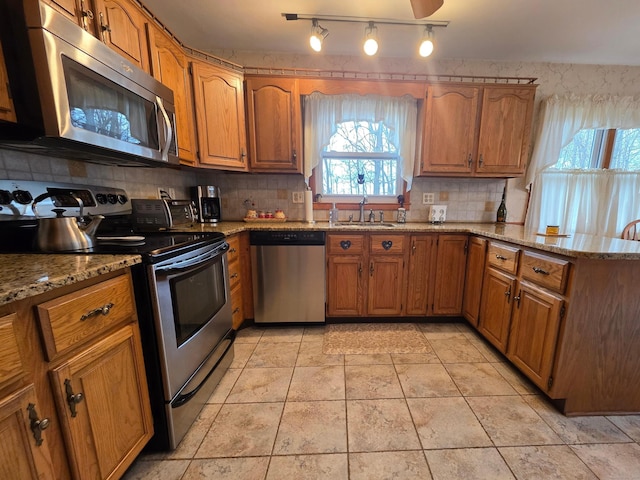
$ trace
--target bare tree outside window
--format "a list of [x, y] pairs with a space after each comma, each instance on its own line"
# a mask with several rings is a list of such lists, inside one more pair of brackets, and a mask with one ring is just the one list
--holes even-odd
[[[640, 129], [617, 129], [613, 130], [593, 129], [586, 129], [578, 132], [571, 142], [561, 150], [560, 157], [554, 168], [559, 169], [583, 169], [604, 168], [617, 169], [629, 171], [640, 170]], [[604, 148], [609, 134], [613, 135], [613, 147], [612, 152]]]
[[[365, 195], [396, 196], [398, 192], [399, 174], [399, 159], [397, 153], [397, 147], [390, 141], [391, 131], [383, 122], [349, 121], [337, 124], [337, 130], [332, 136], [322, 155], [322, 195]], [[364, 175], [364, 183], [360, 184], [358, 180], [358, 174]]]

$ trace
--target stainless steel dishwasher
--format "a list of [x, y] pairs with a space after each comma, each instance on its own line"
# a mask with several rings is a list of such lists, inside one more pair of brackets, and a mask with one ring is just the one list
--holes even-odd
[[251, 231], [250, 236], [254, 306], [254, 323], [317, 323], [325, 321], [325, 232], [317, 231]]

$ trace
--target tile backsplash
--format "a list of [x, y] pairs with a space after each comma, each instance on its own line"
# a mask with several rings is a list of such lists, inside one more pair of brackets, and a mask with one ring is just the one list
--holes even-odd
[[[304, 191], [305, 185], [302, 175], [280, 174], [255, 174], [229, 173], [217, 171], [202, 172], [191, 169], [120, 167], [80, 162], [0, 149], [0, 179], [30, 180], [111, 186], [122, 188], [133, 198], [157, 198], [158, 187], [174, 188], [176, 198], [189, 198], [189, 187], [199, 184], [211, 184], [220, 187], [222, 198], [222, 211], [224, 220], [241, 220], [248, 208], [274, 211], [281, 208], [291, 220], [304, 220], [304, 204], [292, 203], [292, 191]], [[411, 194], [412, 204], [407, 213], [407, 221], [427, 222], [429, 205], [422, 205], [422, 193], [434, 193], [434, 203], [447, 205], [447, 221], [492, 222], [505, 184], [505, 180], [495, 179], [414, 178]], [[328, 210], [316, 210], [313, 217], [320, 222], [328, 220]], [[340, 220], [347, 220], [350, 213], [357, 219], [357, 211], [342, 210], [340, 214]], [[386, 211], [385, 216], [386, 221], [396, 221], [395, 212]]]

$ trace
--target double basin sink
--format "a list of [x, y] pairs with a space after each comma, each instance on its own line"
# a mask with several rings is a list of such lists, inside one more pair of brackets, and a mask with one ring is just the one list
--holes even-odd
[[392, 223], [378, 222], [370, 223], [372, 222], [338, 222], [333, 225], [336, 227], [364, 227], [368, 228], [385, 227], [395, 227], [396, 225]]

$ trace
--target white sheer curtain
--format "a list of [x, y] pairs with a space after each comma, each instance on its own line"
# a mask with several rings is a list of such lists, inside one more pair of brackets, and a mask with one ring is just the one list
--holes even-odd
[[384, 122], [392, 132], [391, 140], [397, 148], [400, 160], [402, 178], [407, 182], [407, 190], [411, 190], [415, 159], [417, 119], [417, 102], [412, 96], [392, 97], [373, 95], [327, 95], [315, 92], [304, 98], [304, 160], [305, 158], [304, 175], [307, 182], [314, 168], [320, 163], [322, 150], [327, 145], [332, 134], [336, 132], [336, 124], [347, 121], [357, 121]]
[[560, 225], [562, 230], [611, 236], [618, 236], [626, 223], [638, 217], [638, 172], [575, 170], [552, 171], [548, 169], [558, 161], [562, 148], [569, 144], [580, 130], [606, 128], [640, 128], [640, 97], [623, 97], [600, 95], [554, 95], [543, 101], [542, 123], [536, 140], [531, 162], [527, 171], [526, 184], [531, 186], [532, 194], [525, 224], [526, 228], [539, 230], [548, 224]]

